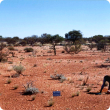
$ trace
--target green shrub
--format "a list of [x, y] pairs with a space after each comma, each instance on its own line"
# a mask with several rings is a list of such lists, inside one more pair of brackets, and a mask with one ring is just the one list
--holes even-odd
[[33, 48], [25, 48], [24, 51], [27, 52], [33, 52]]
[[7, 48], [10, 50], [14, 50], [14, 48], [15, 47], [11, 46]]
[[13, 66], [13, 68], [18, 74], [22, 74], [22, 73], [25, 69], [21, 64], [18, 66]]
[[102, 48], [104, 52], [106, 49], [106, 41], [105, 40], [101, 40], [97, 45], [97, 50], [102, 50]]

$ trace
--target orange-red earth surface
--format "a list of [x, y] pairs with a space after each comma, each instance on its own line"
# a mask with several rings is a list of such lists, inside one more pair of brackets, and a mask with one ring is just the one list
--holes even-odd
[[[107, 90], [108, 87], [105, 87], [102, 94], [100, 95], [95, 95], [95, 92], [96, 93], [100, 90], [104, 75], [110, 75], [110, 63], [105, 62], [106, 59], [110, 56], [110, 52], [103, 52], [95, 50], [87, 50], [86, 47], [82, 51], [77, 54], [72, 54], [62, 53], [63, 47], [61, 46], [57, 46], [57, 54], [55, 57], [52, 51], [52, 53], [48, 53], [46, 52], [50, 50], [48, 46], [45, 46], [41, 47], [31, 47], [35, 49], [38, 53], [33, 53], [31, 52], [27, 53], [23, 51], [25, 47], [16, 47], [14, 48], [19, 50], [17, 51], [12, 51], [15, 52], [15, 56], [13, 58], [10, 54], [7, 62], [3, 63], [1, 61], [0, 66], [0, 105], [3, 110], [105, 110], [109, 108], [110, 104], [110, 94], [106, 94]], [[39, 93], [35, 94], [35, 100], [31, 100], [33, 95], [22, 95], [22, 93], [25, 89], [23, 85], [27, 85], [26, 84], [31, 81], [33, 81], [34, 88], [35, 87], [39, 89]], [[12, 74], [16, 74], [16, 71], [12, 70], [12, 66], [14, 65], [18, 65], [21, 63], [25, 67], [25, 71], [23, 71], [24, 76], [22, 75], [16, 78], [11, 78]], [[50, 78], [50, 75], [54, 75], [55, 74], [63, 74], [66, 78], [67, 80], [61, 83], [59, 80], [54, 80]], [[61, 92], [61, 96], [53, 97], [54, 104], [52, 106], [48, 107], [48, 103], [49, 99], [53, 96], [53, 91], [59, 91]], [[79, 96], [72, 97], [72, 94], [76, 94], [74, 93], [79, 92]], [[83, 82], [84, 82], [88, 76], [89, 78], [87, 82], [83, 87]], [[8, 81], [10, 77], [11, 83], [7, 85], [7, 79]], [[18, 87], [15, 91], [13, 88], [16, 84]], [[91, 91], [87, 92], [87, 88], [91, 88]]]

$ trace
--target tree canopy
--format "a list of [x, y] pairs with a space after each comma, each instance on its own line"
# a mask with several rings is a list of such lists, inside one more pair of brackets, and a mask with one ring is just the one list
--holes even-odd
[[104, 40], [104, 39], [103, 35], [97, 35], [93, 36], [92, 40], [96, 42], [97, 43], [98, 43], [102, 40]]
[[79, 31], [76, 30], [72, 30], [74, 31], [69, 31], [69, 32], [65, 34], [65, 39], [68, 40], [72, 41], [73, 43], [78, 40], [82, 39], [82, 33], [78, 30]]

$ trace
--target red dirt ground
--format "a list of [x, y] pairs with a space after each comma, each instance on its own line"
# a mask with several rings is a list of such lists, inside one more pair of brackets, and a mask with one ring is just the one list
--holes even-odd
[[[47, 53], [48, 49], [46, 45], [45, 47], [31, 47], [37, 50], [36, 57], [32, 56], [32, 52], [28, 53], [26, 53], [22, 50], [26, 47], [15, 47], [18, 51], [15, 51], [15, 57], [10, 56], [9, 60], [7, 61], [11, 61], [14, 63], [10, 64], [8, 62], [4, 63], [0, 63], [0, 74], [1, 72], [0, 79], [0, 106], [1, 106], [3, 110], [105, 110], [109, 108], [110, 104], [110, 95], [104, 93], [107, 91], [107, 87], [105, 87], [102, 94], [100, 95], [95, 95], [95, 93], [99, 91], [101, 86], [101, 82], [103, 79], [104, 75], [110, 74], [110, 68], [109, 70], [110, 63], [104, 63], [106, 59], [110, 56], [109, 52], [93, 51], [87, 50], [89, 51], [81, 51], [80, 53], [76, 54], [70, 54], [62, 53], [60, 52], [64, 49], [58, 45], [57, 50], [57, 55], [55, 56], [51, 53]], [[32, 95], [23, 95], [21, 94], [24, 89], [23, 85], [24, 85], [30, 81], [33, 81], [33, 85], [37, 88], [38, 88], [40, 92], [37, 94], [35, 100], [31, 101], [31, 99]], [[16, 78], [11, 78], [12, 83], [8, 84], [7, 83], [8, 77], [16, 73], [14, 70], [10, 70], [10, 66], [13, 65], [18, 65], [20, 62], [24, 66], [26, 70], [22, 73], [28, 76], [22, 76], [22, 75]], [[56, 74], [62, 74], [68, 79], [62, 83], [57, 80], [51, 80], [50, 75]], [[61, 91], [61, 96], [55, 97], [53, 97], [54, 102], [53, 106], [49, 107], [47, 105], [48, 100], [52, 97], [53, 93], [53, 91], [58, 91], [56, 90]], [[88, 85], [82, 86], [83, 81], [89, 76], [89, 77], [87, 84]], [[77, 92], [78, 91], [80, 92], [79, 96], [72, 97], [72, 94]], [[92, 87], [91, 92], [87, 92], [85, 88]], [[13, 85], [18, 85], [18, 89], [14, 90], [13, 89]], [[33, 68], [34, 64], [38, 65], [37, 66]], [[22, 52], [18, 53], [20, 49]], [[44, 93], [41, 93], [41, 91], [44, 91]], [[103, 67], [100, 66], [103, 64]], [[50, 60], [47, 58], [51, 58]]]

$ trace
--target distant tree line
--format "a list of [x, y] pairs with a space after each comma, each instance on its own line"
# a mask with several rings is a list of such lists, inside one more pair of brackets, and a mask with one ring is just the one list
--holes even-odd
[[83, 36], [81, 32], [82, 31], [76, 30], [72, 30], [65, 34], [65, 38], [64, 38], [61, 36], [57, 34], [56, 35], [46, 34], [47, 33], [43, 34], [39, 37], [37, 35], [33, 35], [28, 37], [25, 37], [22, 39], [17, 36], [13, 37], [4, 37], [0, 36], [0, 42], [4, 42], [4, 41], [8, 43], [8, 44], [12, 44], [14, 45], [18, 42], [23, 46], [27, 45], [28, 44], [32, 46], [35, 44], [33, 43], [40, 42], [42, 45], [48, 43], [52, 44], [54, 51], [55, 54], [55, 48], [56, 44], [62, 41], [70, 42], [68, 43], [72, 45], [79, 44], [85, 44], [87, 40], [90, 44], [91, 42], [90, 48], [93, 49], [91, 48], [95, 46], [91, 43], [94, 42], [96, 43], [95, 47], [96, 46], [98, 50], [104, 49], [106, 46], [106, 45], [110, 43], [110, 35], [106, 36], [100, 35], [95, 35], [91, 37], [87, 38], [83, 38]]

